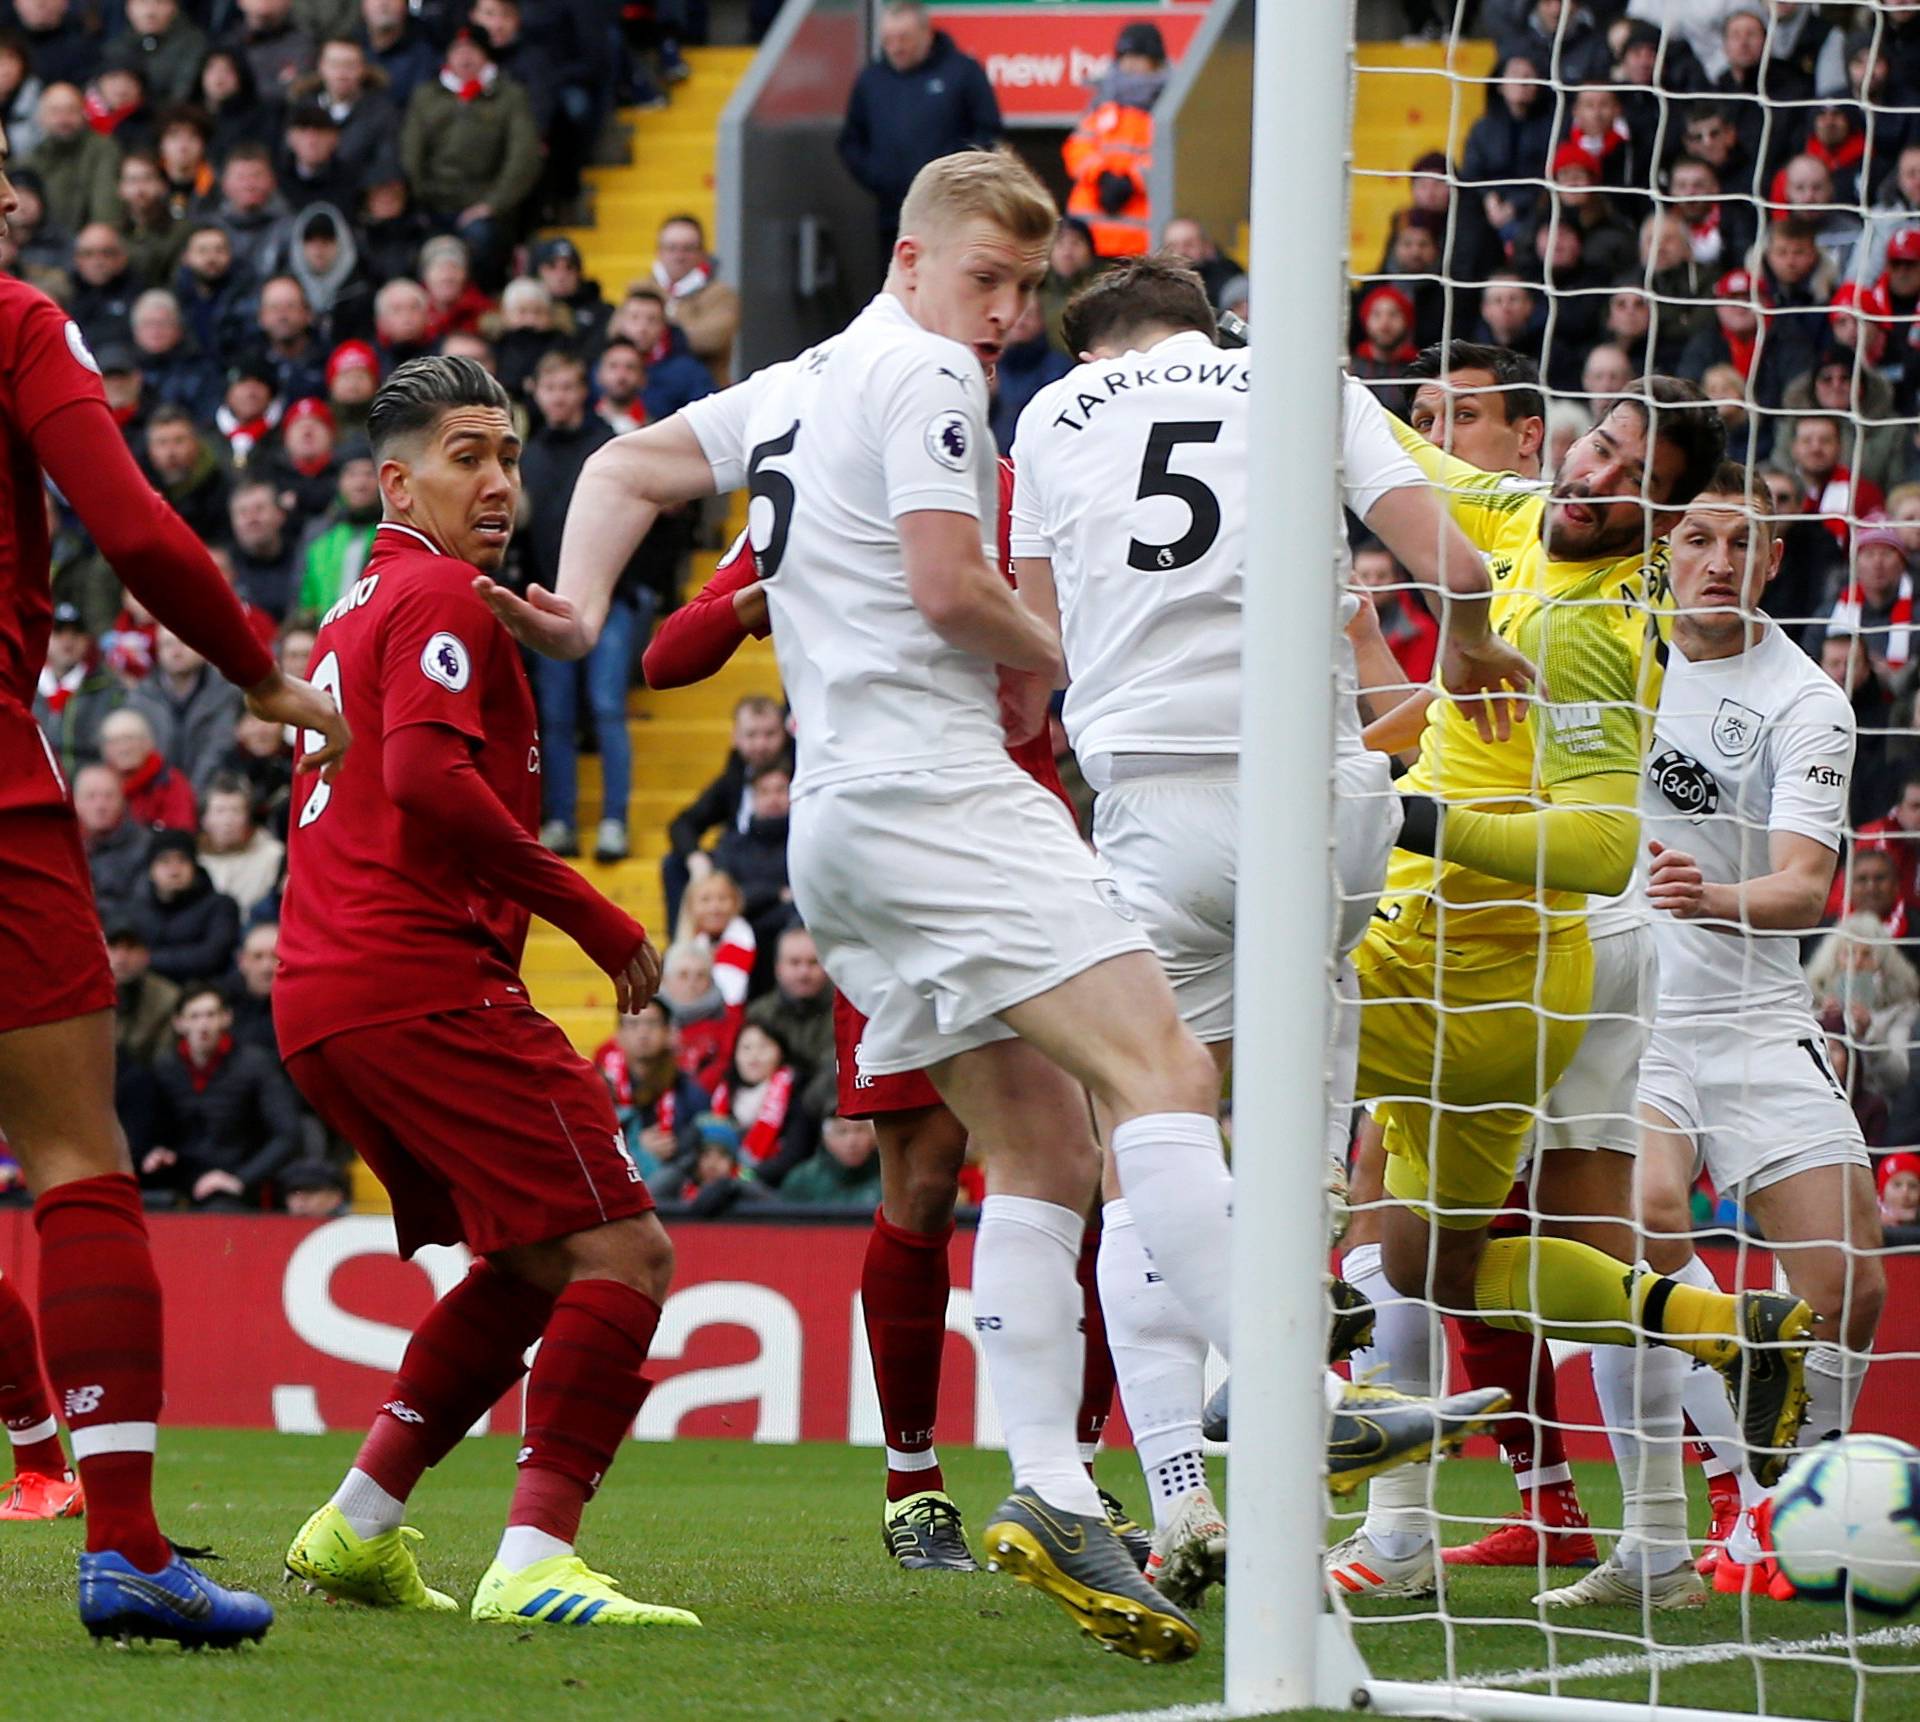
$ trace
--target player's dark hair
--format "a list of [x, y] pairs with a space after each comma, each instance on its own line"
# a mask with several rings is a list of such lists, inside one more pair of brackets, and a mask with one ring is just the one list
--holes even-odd
[[1769, 540], [1777, 535], [1779, 527], [1772, 497], [1761, 477], [1757, 473], [1750, 481], [1747, 469], [1739, 462], [1724, 459], [1694, 500], [1709, 497], [1737, 500], [1744, 506], [1757, 530]]
[[1098, 345], [1155, 325], [1199, 332], [1212, 341], [1217, 335], [1217, 321], [1203, 281], [1186, 263], [1171, 254], [1161, 253], [1130, 258], [1097, 275], [1070, 298], [1062, 318], [1062, 338], [1069, 353], [1076, 356]]
[[487, 407], [511, 414], [511, 399], [499, 381], [477, 361], [461, 356], [434, 355], [401, 363], [376, 393], [368, 410], [367, 433], [376, 462], [382, 460], [395, 442], [413, 441], [432, 429], [446, 412], [463, 407]]
[[1494, 378], [1508, 425], [1520, 418], [1545, 417], [1546, 406], [1539, 370], [1533, 359], [1504, 346], [1460, 340], [1434, 344], [1421, 351], [1406, 372], [1408, 380], [1439, 381], [1454, 370], [1483, 370]]
[[1665, 510], [1681, 507], [1710, 485], [1726, 456], [1726, 428], [1716, 406], [1694, 382], [1673, 376], [1657, 375], [1646, 378], [1639, 393], [1620, 397], [1615, 405], [1635, 412], [1647, 427], [1650, 444], [1662, 442], [1681, 451], [1685, 462], [1668, 497], [1658, 504]]

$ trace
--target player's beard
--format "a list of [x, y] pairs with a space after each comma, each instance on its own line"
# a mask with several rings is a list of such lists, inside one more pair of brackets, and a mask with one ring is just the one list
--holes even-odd
[[[1592, 561], [1629, 555], [1638, 550], [1650, 550], [1657, 536], [1649, 532], [1643, 515], [1637, 510], [1616, 522], [1609, 506], [1598, 509], [1582, 495], [1571, 493], [1552, 500], [1543, 520], [1542, 540], [1550, 558], [1559, 561]], [[1553, 505], [1563, 501], [1576, 501], [1594, 511], [1594, 524], [1586, 529], [1557, 521]]]

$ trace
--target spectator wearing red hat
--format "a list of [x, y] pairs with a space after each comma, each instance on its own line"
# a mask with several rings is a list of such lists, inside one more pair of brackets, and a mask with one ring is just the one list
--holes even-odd
[[1912, 1227], [1920, 1224], [1920, 1154], [1904, 1150], [1886, 1156], [1879, 1161], [1876, 1173], [1880, 1212], [1883, 1225], [1889, 1227]]
[[1563, 143], [1553, 157], [1551, 176], [1553, 184], [1552, 203], [1559, 209], [1561, 222], [1572, 222], [1581, 234], [1583, 259], [1591, 269], [1612, 281], [1633, 270], [1637, 262], [1638, 242], [1635, 226], [1607, 192], [1602, 160], [1584, 140], [1575, 137]]
[[367, 341], [351, 340], [341, 343], [332, 350], [326, 365], [326, 399], [333, 416], [337, 432], [343, 437], [364, 434], [371, 401], [379, 385], [379, 359], [374, 347]]
[[[1827, 634], [1856, 635], [1878, 674], [1887, 685], [1915, 658], [1913, 584], [1903, 542], [1897, 533], [1885, 527], [1873, 527], [1853, 535], [1852, 576], [1827, 613], [1823, 626], [1809, 641], [1809, 649], [1817, 653]], [[1821, 421], [1809, 417], [1802, 425], [1816, 424]]]
[[[1411, 298], [1393, 283], [1382, 283], [1371, 288], [1362, 298], [1358, 313], [1365, 337], [1353, 347], [1349, 368], [1353, 375], [1365, 381], [1392, 381], [1402, 377], [1419, 353], [1411, 338], [1415, 310]], [[1376, 395], [1389, 410], [1404, 418], [1407, 402], [1404, 389], [1375, 390]]]
[[[1404, 212], [1391, 244], [1385, 272], [1413, 307], [1412, 341], [1417, 350], [1439, 339], [1446, 319], [1447, 289], [1441, 278], [1446, 221], [1431, 211], [1414, 209]], [[1349, 347], [1356, 347], [1368, 337], [1359, 308], [1375, 282], [1367, 280], [1353, 291]]]
[[339, 472], [335, 456], [336, 430], [332, 414], [325, 401], [309, 395], [290, 404], [281, 420], [279, 446], [260, 467], [260, 476], [273, 485], [288, 516], [288, 530], [297, 538], [333, 504], [338, 490]]

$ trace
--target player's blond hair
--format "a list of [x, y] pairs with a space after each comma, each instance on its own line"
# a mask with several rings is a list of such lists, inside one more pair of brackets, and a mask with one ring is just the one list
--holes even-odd
[[987, 220], [1022, 246], [1050, 242], [1058, 223], [1058, 210], [1051, 195], [1028, 166], [1009, 150], [1004, 149], [963, 151], [931, 161], [917, 173], [902, 203], [899, 232], [923, 239], [973, 220]]

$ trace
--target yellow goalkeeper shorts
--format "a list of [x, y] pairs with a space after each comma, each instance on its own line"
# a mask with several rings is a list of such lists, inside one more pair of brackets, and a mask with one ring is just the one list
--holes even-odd
[[1506, 1201], [1543, 1097], [1568, 1066], [1583, 1036], [1593, 983], [1593, 952], [1583, 927], [1572, 927], [1539, 944], [1452, 938], [1443, 943], [1376, 919], [1353, 956], [1362, 996], [1358, 1097], [1373, 1101], [1388, 1153], [1385, 1191], [1443, 1227], [1480, 1228]]

